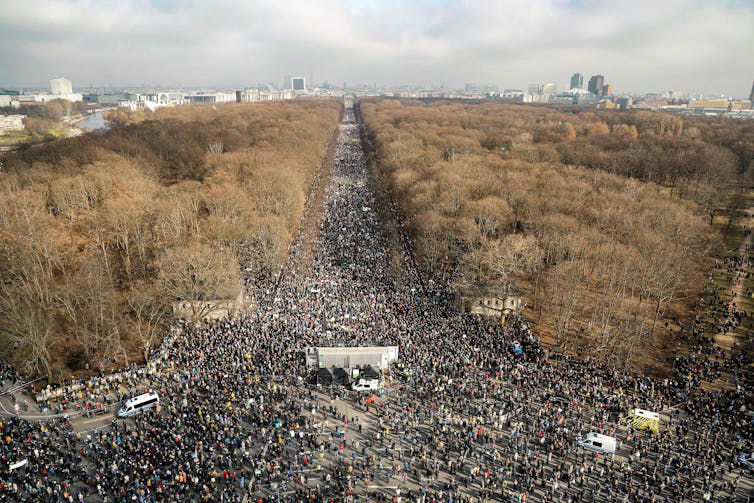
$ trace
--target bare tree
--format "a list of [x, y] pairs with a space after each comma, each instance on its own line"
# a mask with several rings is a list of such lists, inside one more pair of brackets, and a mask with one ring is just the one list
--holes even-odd
[[149, 358], [150, 353], [161, 339], [164, 332], [166, 321], [170, 318], [169, 308], [163, 297], [150, 291], [149, 285], [142, 283], [134, 285], [126, 294], [126, 301], [134, 321], [133, 327], [145, 360]]
[[50, 315], [54, 310], [57, 299], [54, 278], [62, 270], [58, 252], [49, 236], [44, 236], [45, 228], [37, 227], [25, 241], [13, 243], [5, 249], [3, 262], [10, 264], [13, 269], [6, 269], [0, 281], [0, 333], [6, 338], [7, 345], [16, 362], [23, 365], [29, 373], [43, 372], [49, 380], [53, 377], [52, 361], [53, 357], [54, 334], [56, 327], [54, 317]]
[[506, 235], [502, 241], [493, 241], [488, 252], [489, 269], [496, 276], [497, 280], [502, 286], [503, 291], [508, 291], [517, 278], [525, 275], [532, 276], [542, 267], [544, 254], [535, 237], [518, 234]]
[[260, 219], [254, 223], [251, 235], [253, 242], [257, 245], [262, 261], [262, 270], [269, 276], [274, 274], [277, 270], [281, 262], [285, 248], [289, 238], [282, 223], [278, 218], [272, 217], [268, 217]]
[[168, 297], [184, 306], [189, 311], [191, 322], [196, 322], [219, 308], [222, 302], [236, 299], [241, 289], [238, 268], [238, 260], [233, 252], [225, 248], [216, 249], [206, 244], [194, 242], [185, 247], [176, 247], [166, 251], [158, 261], [160, 286]]

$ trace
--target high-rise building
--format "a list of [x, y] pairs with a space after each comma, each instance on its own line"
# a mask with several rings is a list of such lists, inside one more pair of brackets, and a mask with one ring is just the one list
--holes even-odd
[[295, 91], [305, 91], [306, 89], [305, 78], [303, 77], [293, 77], [291, 80], [292, 86], [292, 90]]
[[749, 98], [749, 100], [752, 104], [752, 109], [754, 109], [754, 83], [753, 81], [752, 87]]
[[604, 75], [595, 75], [590, 78], [588, 85], [588, 91], [596, 96], [601, 95], [602, 89], [604, 85]]
[[602, 96], [611, 96], [612, 94], [612, 85], [610, 84], [604, 84], [602, 87]]
[[529, 84], [527, 90], [529, 94], [537, 95], [541, 93], [540, 92], [541, 88], [539, 84]]
[[292, 79], [290, 75], [285, 75], [284, 78], [283, 89], [286, 90], [292, 90]]
[[555, 94], [557, 91], [557, 87], [555, 83], [546, 83], [542, 86], [540, 94], [549, 96]]
[[583, 86], [583, 75], [579, 73], [574, 73], [571, 78], [570, 81], [570, 88], [568, 89], [581, 89]]
[[484, 92], [487, 94], [495, 94], [499, 93], [499, 85], [489, 83], [484, 86]]
[[476, 83], [465, 83], [464, 92], [466, 94], [481, 94], [482, 92], [482, 87], [480, 84]]
[[50, 80], [51, 93], [56, 95], [67, 94], [72, 94], [72, 84], [70, 80], [65, 78], [58, 78]]

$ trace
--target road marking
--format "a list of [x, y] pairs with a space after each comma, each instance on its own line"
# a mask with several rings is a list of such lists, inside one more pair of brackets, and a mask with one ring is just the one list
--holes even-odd
[[103, 421], [107, 423], [111, 421], [112, 421], [113, 417], [108, 417], [105, 415], [102, 416], [104, 417], [100, 417], [87, 420], [80, 421], [76, 421], [76, 424], [83, 424], [83, 425], [101, 421]]

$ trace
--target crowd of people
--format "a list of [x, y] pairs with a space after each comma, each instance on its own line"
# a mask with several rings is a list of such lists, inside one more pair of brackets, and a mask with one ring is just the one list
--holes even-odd
[[[751, 472], [735, 463], [738, 454], [754, 450], [752, 420], [746, 385], [725, 391], [699, 391], [715, 370], [742, 374], [751, 361], [724, 357], [715, 369], [701, 353], [678, 359], [673, 377], [657, 380], [553, 355], [540, 348], [523, 320], [515, 318], [502, 325], [458, 312], [445, 292], [422, 286], [404, 239], [392, 244], [385, 236], [353, 110], [346, 108], [311, 267], [296, 267], [302, 255], [294, 252], [280, 275], [260, 289], [250, 277], [247, 283], [260, 307], [242, 314], [194, 326], [178, 323], [144, 367], [128, 369], [116, 378], [72, 383], [64, 392], [44, 395], [45, 407], [68, 403], [117, 402], [151, 388], [161, 396], [160, 407], [91, 431], [75, 432], [68, 417], [40, 422], [5, 416], [0, 424], [0, 501], [487, 501], [630, 501], [634, 502], [751, 501]], [[385, 379], [385, 388], [372, 397], [338, 387], [307, 386], [304, 354], [308, 346], [399, 346], [399, 360]], [[638, 431], [619, 420], [635, 407], [664, 412], [660, 432]], [[591, 430], [618, 438], [616, 455], [601, 455], [579, 448], [575, 438]], [[18, 379], [2, 365], [0, 375], [4, 381]], [[521, 355], [510, 351], [514, 340], [524, 349]], [[24, 466], [9, 469], [24, 459]]]

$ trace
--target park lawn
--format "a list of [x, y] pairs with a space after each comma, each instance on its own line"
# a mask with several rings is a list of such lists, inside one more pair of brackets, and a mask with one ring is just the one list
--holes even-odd
[[25, 130], [17, 130], [15, 131], [11, 131], [3, 135], [0, 135], [0, 145], [5, 146], [9, 146], [18, 144], [29, 140], [30, 138]]
[[56, 138], [65, 138], [68, 136], [66, 127], [62, 125], [61, 125], [54, 127], [49, 130], [48, 133], [49, 134]]

